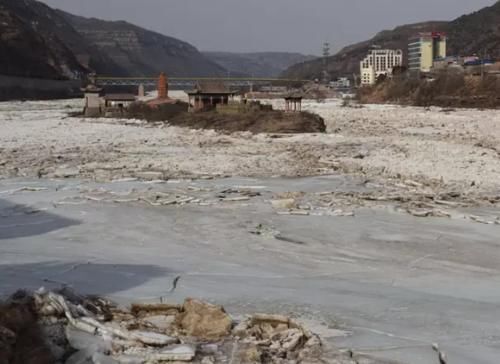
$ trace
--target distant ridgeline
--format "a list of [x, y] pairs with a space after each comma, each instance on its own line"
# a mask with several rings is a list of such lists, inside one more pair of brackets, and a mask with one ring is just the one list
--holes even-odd
[[225, 69], [207, 58], [194, 47], [185, 42], [150, 31], [125, 22], [112, 22], [78, 17], [52, 8], [35, 0], [0, 0], [0, 73], [4, 75], [51, 79], [73, 79], [91, 71], [101, 74], [117, 76], [147, 76], [156, 75], [163, 71], [173, 76], [217, 76], [226, 74]]
[[[347, 76], [359, 73], [359, 63], [374, 45], [388, 49], [403, 49], [407, 60], [408, 39], [417, 33], [438, 30], [446, 32], [448, 36], [448, 54], [457, 55], [486, 54], [494, 58], [500, 58], [500, 1], [495, 4], [468, 15], [460, 17], [450, 22], [427, 22], [401, 26], [394, 29], [380, 32], [376, 36], [369, 40], [345, 47], [335, 55], [328, 59], [328, 72], [332, 78]], [[324, 59], [320, 58], [315, 60], [305, 62], [294, 65], [287, 69], [282, 75], [287, 78], [312, 79], [321, 78], [324, 70]]]
[[224, 52], [203, 52], [207, 57], [227, 70], [227, 75], [231, 77], [257, 77], [276, 78], [291, 65], [316, 59], [315, 56], [304, 55], [299, 53], [277, 52], [236, 53]]
[[[128, 77], [151, 77], [165, 71], [170, 77], [243, 76], [265, 77], [276, 76], [292, 64], [314, 58], [295, 53], [276, 52], [237, 54], [215, 52], [204, 54], [191, 45], [180, 40], [147, 30], [124, 21], [106, 21], [77, 16], [55, 9], [35, 0], [0, 0], [0, 74], [5, 76], [20, 77], [14, 90], [12, 83], [16, 84], [11, 77], [8, 83], [0, 84], [0, 98], [27, 98], [48, 97], [52, 95], [73, 95], [65, 91], [69, 88], [67, 80], [77, 80], [92, 72], [105, 76]], [[58, 83], [48, 82], [25, 82], [26, 78], [53, 80], [66, 80]]]

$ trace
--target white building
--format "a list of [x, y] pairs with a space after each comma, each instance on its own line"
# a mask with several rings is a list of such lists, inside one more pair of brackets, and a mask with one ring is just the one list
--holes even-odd
[[360, 62], [361, 85], [372, 85], [376, 83], [377, 78], [381, 75], [391, 76], [393, 68], [397, 66], [401, 66], [403, 63], [403, 50], [379, 49], [375, 49], [370, 51], [366, 58]]

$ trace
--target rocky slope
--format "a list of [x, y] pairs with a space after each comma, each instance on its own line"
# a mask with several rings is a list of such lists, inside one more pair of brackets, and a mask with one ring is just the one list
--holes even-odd
[[492, 57], [500, 57], [500, 0], [493, 5], [482, 9], [471, 14], [460, 17], [450, 23], [447, 29], [449, 40], [449, 54], [472, 54], [474, 53], [490, 55]]
[[40, 2], [31, 0], [23, 0], [17, 3], [22, 5], [17, 5], [18, 11], [22, 11], [21, 6], [29, 9], [31, 16], [26, 21], [37, 23], [37, 30], [43, 32], [44, 39], [57, 39], [72, 53], [81, 67], [87, 72], [90, 70], [95, 70], [100, 73], [107, 73], [111, 72], [117, 76], [126, 75], [125, 69], [121, 68], [105, 53], [100, 50], [94, 45], [86, 40], [60, 12]]
[[[225, 74], [225, 69], [211, 61], [204, 56], [194, 47], [188, 43], [147, 30], [123, 21], [115, 22], [84, 18], [60, 11], [56, 12], [64, 17], [89, 44], [96, 47], [129, 75], [136, 76], [148, 76], [155, 75], [163, 71], [172, 76], [198, 76], [221, 75]], [[113, 73], [100, 71], [99, 73], [111, 74]]]
[[231, 76], [235, 77], [239, 76], [270, 77], [277, 77], [289, 67], [296, 63], [303, 62], [315, 59], [317, 57], [305, 55], [299, 53], [277, 52], [238, 53], [222, 52], [204, 52], [204, 55], [227, 70]]
[[0, 73], [4, 75], [53, 79], [74, 78], [81, 74], [94, 71], [100, 74], [119, 76], [152, 76], [163, 70], [173, 76], [197, 76], [220, 75], [227, 73], [222, 67], [209, 60], [188, 43], [152, 32], [125, 22], [111, 22], [79, 17], [57, 10], [35, 0], [0, 0]]
[[[484, 52], [492, 57], [500, 57], [500, 1], [491, 6], [461, 17], [450, 22], [427, 22], [401, 26], [394, 29], [381, 32], [369, 40], [346, 47], [329, 59], [328, 71], [332, 77], [359, 73], [359, 63], [365, 56], [371, 46], [375, 45], [385, 48], [398, 48], [403, 49], [406, 55], [407, 50], [408, 38], [419, 32], [438, 30], [447, 32], [449, 37], [448, 48], [448, 53], [467, 55]], [[322, 58], [315, 60], [294, 65], [284, 72], [283, 76], [294, 78], [302, 78], [311, 79], [321, 77], [324, 66]]]
[[[50, 17], [55, 13], [47, 6], [38, 2], [27, 0], [1, 0], [0, 5], [0, 69], [2, 74], [7, 75], [40, 78], [66, 78], [85, 71], [84, 67], [79, 63], [75, 56], [53, 29], [57, 29], [59, 25], [62, 32], [72, 31], [64, 23], [60, 23], [57, 18]], [[53, 24], [49, 25], [52, 20]]]

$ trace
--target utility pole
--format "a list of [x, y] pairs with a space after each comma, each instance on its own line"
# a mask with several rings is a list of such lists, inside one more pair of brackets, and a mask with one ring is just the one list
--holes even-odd
[[328, 69], [330, 53], [330, 43], [326, 41], [325, 42], [323, 45], [323, 60], [324, 64], [323, 73], [323, 80], [326, 84], [328, 82], [329, 78], [329, 73]]
[[483, 50], [482, 54], [481, 65], [481, 78], [482, 82], [484, 80], [485, 70], [485, 64], [486, 54], [486, 50]]
[[329, 42], [325, 42], [323, 45], [323, 57], [328, 58], [330, 55], [330, 46]]

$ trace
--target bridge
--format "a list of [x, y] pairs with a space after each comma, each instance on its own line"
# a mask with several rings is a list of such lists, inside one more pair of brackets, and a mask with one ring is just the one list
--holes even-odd
[[[309, 81], [303, 80], [275, 78], [251, 78], [211, 77], [168, 77], [169, 86], [173, 88], [184, 89], [193, 88], [198, 81], [220, 81], [225, 83], [231, 87], [252, 87], [256, 85], [278, 85], [285, 86], [300, 85]], [[158, 77], [117, 77], [95, 76], [95, 84], [102, 86], [137, 86], [141, 85], [148, 86], [157, 86]]]

